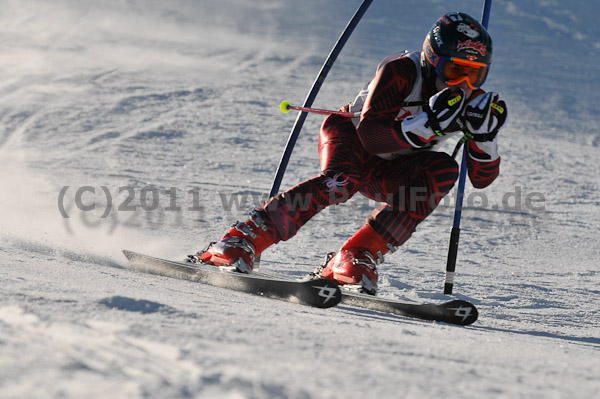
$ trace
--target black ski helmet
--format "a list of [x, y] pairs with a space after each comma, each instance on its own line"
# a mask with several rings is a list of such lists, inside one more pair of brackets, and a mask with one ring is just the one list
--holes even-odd
[[444, 15], [436, 21], [428, 33], [423, 43], [423, 50], [421, 56], [421, 62], [427, 81], [436, 77], [435, 69], [438, 64], [440, 57], [446, 57], [478, 62], [488, 65], [488, 70], [492, 60], [492, 40], [487, 31], [476, 19], [464, 13], [458, 12], [453, 12]]

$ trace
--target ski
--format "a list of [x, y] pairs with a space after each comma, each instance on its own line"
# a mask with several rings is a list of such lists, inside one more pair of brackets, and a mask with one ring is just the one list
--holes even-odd
[[126, 250], [122, 250], [129, 262], [135, 265], [137, 270], [178, 278], [190, 280], [213, 286], [252, 294], [322, 308], [334, 307], [339, 303], [347, 306], [407, 317], [459, 325], [470, 325], [478, 319], [478, 309], [472, 304], [463, 300], [454, 300], [440, 304], [414, 303], [376, 297], [364, 294], [351, 292], [341, 289], [335, 282], [325, 279], [303, 280], [291, 280], [259, 273], [250, 275], [225, 271], [215, 267], [201, 264], [172, 261], [158, 258]]
[[[398, 300], [382, 298], [370, 295], [355, 292], [344, 289], [344, 286], [340, 286], [342, 295], [340, 304], [355, 308], [359, 308], [411, 318], [445, 323], [464, 326], [474, 323], [478, 318], [478, 310], [472, 303], [462, 300], [452, 300], [444, 303], [438, 304], [407, 302]], [[277, 278], [270, 274], [259, 273], [258, 275], [268, 278]]]
[[274, 277], [251, 275], [226, 271], [213, 266], [191, 263], [172, 261], [158, 258], [126, 250], [121, 250], [130, 263], [138, 270], [155, 274], [190, 280], [213, 286], [286, 301], [321, 308], [328, 308], [337, 305], [340, 301], [342, 296], [340, 288], [336, 282], [325, 279], [308, 280], [302, 281], [281, 279]]
[[471, 324], [477, 320], [478, 316], [478, 311], [476, 307], [469, 302], [462, 300], [454, 300], [440, 304], [413, 303], [400, 301], [391, 299], [380, 298], [369, 295], [349, 292], [342, 290], [342, 297], [341, 304], [380, 312], [394, 314], [407, 317], [440, 322], [465, 326]]

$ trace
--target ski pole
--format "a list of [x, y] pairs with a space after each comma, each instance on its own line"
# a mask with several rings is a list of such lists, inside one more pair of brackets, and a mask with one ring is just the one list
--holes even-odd
[[[356, 113], [330, 110], [315, 108], [295, 106], [291, 105], [288, 101], [284, 101], [280, 104], [280, 108], [283, 113], [289, 113], [290, 110], [295, 110], [304, 112], [322, 114], [327, 115], [331, 115], [333, 114], [349, 118], [360, 117], [361, 112], [354, 112]], [[404, 102], [402, 106], [421, 106], [429, 103], [427, 101], [412, 101], [408, 102]]]
[[[462, 211], [464, 192], [467, 168], [466, 166], [467, 146], [465, 145], [463, 149], [463, 153], [460, 170], [455, 209], [453, 226], [451, 230], [450, 241], [445, 275], [444, 288], [444, 294], [451, 295], [453, 290], [454, 279], [460, 233], [460, 223]], [[492, 0], [484, 0], [484, 5], [482, 13], [482, 24], [487, 30]], [[455, 151], [459, 149], [458, 145]]]
[[291, 105], [288, 101], [284, 101], [280, 104], [280, 108], [283, 113], [288, 113], [292, 110], [321, 114], [327, 115], [331, 115], [333, 114], [345, 117], [349, 117], [352, 118], [360, 116], [360, 112], [355, 112], [357, 113], [338, 111], [330, 110], [315, 108], [295, 106]]

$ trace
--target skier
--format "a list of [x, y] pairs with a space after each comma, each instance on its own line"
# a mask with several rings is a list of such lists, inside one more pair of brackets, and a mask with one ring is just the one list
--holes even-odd
[[374, 210], [360, 229], [346, 241], [338, 252], [329, 254], [326, 260], [312, 275], [334, 280], [349, 289], [374, 295], [377, 291], [378, 267], [386, 253], [393, 252], [411, 237], [417, 226], [429, 215], [452, 188], [459, 175], [458, 164], [449, 154], [435, 150], [441, 142], [462, 133], [468, 138], [466, 143], [468, 175], [475, 188], [484, 188], [493, 182], [499, 174], [500, 157], [497, 150], [497, 133], [506, 121], [507, 107], [497, 92], [484, 92], [481, 88], [488, 74], [492, 58], [492, 41], [488, 33], [477, 20], [464, 13], [448, 13], [437, 20], [425, 38], [421, 51], [399, 53], [389, 56], [379, 65], [375, 77], [343, 111], [360, 113], [360, 118], [353, 119], [333, 114], [322, 123], [319, 139], [320, 174], [270, 199], [260, 208], [253, 210], [245, 222], [236, 222], [220, 241], [191, 257], [191, 261], [209, 264], [251, 274], [255, 258], [271, 245], [290, 239], [314, 215], [329, 205], [343, 203], [358, 192], [383, 204]]

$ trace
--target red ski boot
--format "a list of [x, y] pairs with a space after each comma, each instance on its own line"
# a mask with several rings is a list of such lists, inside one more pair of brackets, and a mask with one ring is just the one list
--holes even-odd
[[226, 268], [226, 269], [243, 273], [251, 273], [254, 267], [254, 259], [267, 248], [275, 242], [268, 232], [264, 221], [258, 212], [252, 212], [250, 218], [245, 222], [237, 222], [232, 228], [219, 242], [213, 243], [205, 250], [189, 257], [190, 262], [203, 263]]
[[388, 245], [387, 241], [374, 231], [370, 225], [366, 224], [345, 243], [337, 254], [333, 253], [329, 254], [324, 264], [314, 271], [314, 275], [336, 281], [346, 289], [359, 292], [375, 295], [377, 291], [377, 285], [378, 275], [376, 266], [383, 262], [383, 255], [391, 250], [395, 250], [394, 246]]

